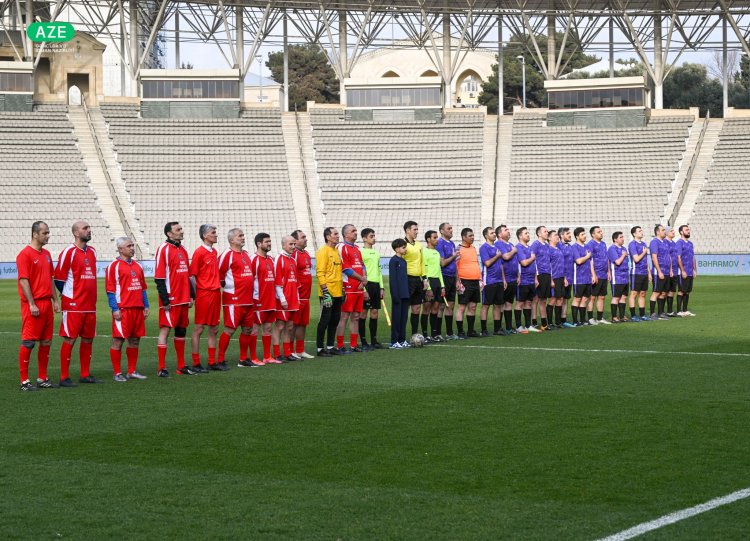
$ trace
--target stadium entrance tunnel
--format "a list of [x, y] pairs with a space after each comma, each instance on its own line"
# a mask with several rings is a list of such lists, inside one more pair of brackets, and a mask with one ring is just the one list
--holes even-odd
[[82, 98], [86, 98], [88, 104], [89, 88], [89, 74], [69, 74], [67, 76], [67, 93], [68, 105], [77, 106], [81, 106]]

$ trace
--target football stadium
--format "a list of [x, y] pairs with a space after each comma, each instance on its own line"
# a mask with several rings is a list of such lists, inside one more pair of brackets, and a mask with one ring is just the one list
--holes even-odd
[[555, 1], [308, 0], [0, 0], [0, 353], [0, 400], [6, 420], [0, 451], [3, 506], [0, 537], [7, 539], [663, 539], [747, 539], [750, 535], [750, 339], [745, 328], [750, 280], [750, 7], [746, 0]]

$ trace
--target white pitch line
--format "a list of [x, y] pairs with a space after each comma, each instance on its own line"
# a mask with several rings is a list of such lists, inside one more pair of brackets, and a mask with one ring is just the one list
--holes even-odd
[[727, 356], [750, 357], [750, 353], [731, 353], [709, 352], [673, 351], [643, 350], [617, 349], [570, 348], [541, 347], [527, 346], [495, 346], [473, 345], [442, 344], [438, 347], [474, 348], [483, 349], [498, 349], [521, 350], [561, 352], [599, 352], [603, 353], [666, 354], [690, 355], [701, 356]]
[[648, 532], [686, 519], [694, 516], [737, 501], [750, 497], [750, 488], [746, 488], [721, 497], [716, 498], [695, 506], [668, 514], [651, 521], [643, 523], [631, 528], [601, 539], [598, 541], [624, 541], [641, 535]]

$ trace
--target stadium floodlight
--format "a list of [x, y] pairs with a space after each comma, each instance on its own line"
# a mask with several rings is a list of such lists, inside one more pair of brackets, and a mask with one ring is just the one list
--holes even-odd
[[526, 107], [526, 68], [525, 57], [522, 55], [518, 55], [516, 58], [521, 62], [522, 68], [522, 105], [525, 110]]

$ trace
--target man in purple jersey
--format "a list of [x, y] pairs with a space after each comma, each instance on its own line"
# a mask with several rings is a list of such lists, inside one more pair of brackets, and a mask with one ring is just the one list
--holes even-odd
[[664, 313], [664, 309], [667, 289], [671, 270], [671, 261], [669, 247], [665, 242], [666, 230], [662, 225], [659, 224], [654, 227], [654, 238], [650, 241], [649, 249], [651, 256], [653, 285], [652, 294], [650, 300], [650, 320], [669, 319]]
[[532, 253], [529, 245], [530, 233], [526, 227], [522, 227], [517, 230], [516, 235], [519, 242], [516, 246], [520, 272], [520, 280], [517, 292], [517, 302], [523, 312], [525, 326], [519, 327], [518, 332], [525, 334], [532, 332], [539, 332], [539, 330], [532, 327], [532, 303], [535, 296], [535, 290], [538, 285], [536, 267], [536, 256]]
[[611, 305], [612, 319], [612, 323], [619, 323], [627, 321], [625, 317], [625, 311], [628, 292], [628, 252], [624, 245], [624, 236], [622, 232], [616, 231], [612, 236], [613, 244], [608, 248], [607, 253], [608, 259], [610, 263], [610, 273], [612, 289]]
[[[630, 291], [629, 302], [631, 321], [636, 322], [646, 320], [645, 311], [645, 306], [646, 296], [651, 278], [648, 267], [648, 260], [649, 248], [643, 240], [643, 229], [639, 226], [635, 226], [631, 228], [631, 235], [633, 239], [628, 246], [628, 250], [630, 261]], [[636, 296], [638, 300], [639, 313], [636, 317], [635, 306], [635, 302]]]
[[456, 263], [460, 257], [460, 253], [456, 249], [456, 247], [452, 240], [453, 232], [453, 226], [449, 223], [443, 223], [439, 225], [440, 238], [437, 244], [436, 249], [440, 255], [440, 259], [445, 289], [445, 301], [440, 308], [438, 314], [438, 320], [445, 318], [446, 328], [446, 340], [457, 340], [458, 336], [453, 331], [453, 311], [455, 306], [456, 292], [456, 280], [457, 272]]
[[495, 244], [502, 254], [502, 258], [503, 270], [507, 285], [504, 294], [504, 302], [503, 309], [505, 320], [505, 334], [509, 335], [517, 332], [513, 325], [513, 317], [515, 314], [515, 327], [521, 327], [521, 311], [516, 303], [516, 309], [514, 313], [513, 306], [520, 280], [519, 269], [519, 265], [517, 257], [517, 248], [510, 241], [511, 232], [505, 224], [503, 224], [497, 227], [495, 231], [498, 239]]
[[566, 282], [565, 291], [563, 295], [562, 310], [562, 326], [566, 328], [572, 328], [575, 326], [567, 321], [568, 303], [572, 297], [572, 290], [574, 271], [575, 265], [572, 252], [573, 239], [572, 238], [572, 231], [567, 227], [562, 227], [558, 229], [558, 234], [560, 238], [560, 242], [559, 247], [563, 254], [564, 258], [564, 269]]
[[554, 323], [550, 317], [550, 329], [564, 328], [562, 321], [562, 305], [564, 301], [564, 295], [567, 284], [567, 280], [565, 277], [565, 260], [564, 255], [560, 247], [560, 238], [557, 231], [551, 230], [548, 235], [550, 264], [552, 284], [551, 298], [548, 306], [552, 307], [554, 311]]
[[678, 262], [677, 248], [674, 239], [676, 232], [674, 228], [670, 227], [667, 230], [665, 241], [669, 247], [670, 253], [670, 278], [667, 293], [666, 301], [667, 307], [666, 311], [668, 317], [675, 317], [678, 315], [673, 310], [673, 304], [675, 293], [678, 290], [680, 270]]
[[683, 317], [696, 315], [688, 310], [688, 305], [689, 297], [693, 287], [693, 282], [694, 278], [697, 274], [697, 264], [694, 252], [694, 246], [690, 238], [691, 234], [689, 226], [685, 225], [679, 226], [680, 239], [676, 242], [678, 263], [680, 271], [679, 278], [679, 289], [677, 303], [677, 314]]
[[572, 309], [573, 319], [573, 325], [579, 326], [588, 325], [592, 325], [586, 319], [586, 309], [588, 301], [592, 293], [592, 282], [597, 279], [594, 271], [591, 250], [585, 245], [586, 235], [584, 227], [577, 227], [574, 231], [574, 235], [576, 242], [571, 249], [574, 262], [573, 295]]
[[492, 227], [485, 227], [482, 232], [486, 242], [479, 248], [480, 260], [482, 271], [482, 280], [485, 286], [482, 292], [482, 305], [480, 311], [481, 337], [489, 336], [487, 325], [488, 308], [492, 305], [494, 322], [493, 331], [494, 335], [503, 335], [502, 326], [502, 309], [504, 302], [504, 292], [507, 285], [503, 271], [502, 258], [502, 252], [495, 246], [496, 234]]
[[544, 226], [538, 226], [535, 231], [537, 238], [531, 245], [531, 251], [536, 256], [537, 278], [537, 285], [533, 308], [536, 312], [541, 320], [541, 327], [537, 327], [534, 315], [532, 313], [532, 326], [543, 331], [548, 329], [548, 323], [552, 318], [552, 304], [548, 300], [551, 296], [551, 289], [552, 285], [548, 239], [548, 229]]
[[[608, 281], [610, 278], [606, 244], [603, 240], [603, 230], [598, 226], [594, 226], [590, 228], [591, 239], [586, 246], [592, 253], [592, 258], [595, 276], [592, 287], [592, 295], [588, 305], [588, 320], [592, 325], [603, 324], [610, 324], [610, 322], [603, 318], [604, 312], [604, 301], [606, 297]], [[596, 306], [596, 319], [594, 319], [594, 303]]]

